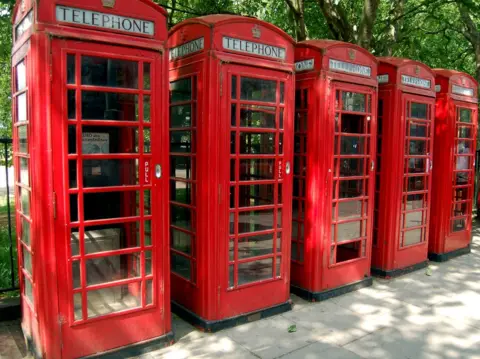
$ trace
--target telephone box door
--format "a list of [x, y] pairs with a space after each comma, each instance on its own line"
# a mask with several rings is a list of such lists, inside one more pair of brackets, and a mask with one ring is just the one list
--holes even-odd
[[367, 272], [369, 273], [371, 249], [373, 205], [375, 166], [375, 154], [376, 112], [372, 104], [377, 102], [375, 91], [371, 88], [337, 83], [334, 87], [334, 126], [335, 138], [332, 143], [333, 153], [332, 163], [333, 167], [333, 185], [331, 221], [331, 243], [328, 251], [329, 261], [328, 265], [332, 271], [326, 279], [327, 287], [335, 287], [344, 284], [345, 280], [340, 274], [332, 273], [341, 270], [348, 262], [353, 266], [349, 272], [352, 276]]
[[224, 65], [223, 70], [222, 94], [224, 103], [222, 119], [229, 119], [222, 124], [226, 139], [222, 153], [230, 155], [222, 157], [224, 176], [229, 193], [228, 208], [229, 223], [225, 247], [224, 287], [221, 314], [231, 316], [286, 302], [288, 298], [289, 288], [291, 209], [291, 193], [292, 133], [293, 96], [285, 96], [285, 89], [294, 86], [292, 75], [287, 73], [244, 66]]
[[433, 124], [434, 114], [434, 99], [408, 94], [403, 94], [403, 104], [405, 124], [405, 148], [403, 164], [403, 192], [401, 204], [400, 233], [399, 242], [397, 247], [396, 266], [403, 267], [425, 260], [428, 249], [428, 228], [430, 208], [431, 176], [432, 165], [434, 128]]
[[445, 247], [445, 252], [449, 252], [460, 248], [464, 248], [468, 246], [470, 242], [470, 238], [465, 235], [465, 231], [471, 231], [472, 227], [472, 214], [475, 176], [475, 141], [477, 137], [475, 121], [477, 109], [476, 105], [458, 101], [453, 101], [454, 107], [452, 117], [456, 119], [452, 123], [454, 136], [453, 167], [452, 187], [453, 188], [449, 227], [448, 231], [449, 235], [446, 240]]
[[165, 272], [168, 268], [160, 241], [165, 241], [165, 230], [162, 225], [166, 205], [164, 186], [161, 177], [160, 165], [162, 140], [157, 122], [162, 103], [159, 93], [163, 76], [160, 55], [154, 52], [65, 40], [54, 40], [52, 62], [53, 100], [52, 133], [55, 140], [53, 146], [56, 213], [57, 252], [60, 317], [62, 328], [63, 357], [78, 357], [162, 336], [165, 332], [163, 285]]

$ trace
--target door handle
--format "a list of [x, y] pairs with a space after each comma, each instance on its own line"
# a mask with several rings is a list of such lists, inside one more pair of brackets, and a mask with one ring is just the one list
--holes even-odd
[[375, 169], [375, 162], [373, 159], [371, 162], [371, 171], [373, 172]]
[[286, 162], [285, 171], [287, 175], [289, 175], [291, 171], [291, 168], [290, 161], [288, 161]]
[[155, 175], [157, 179], [160, 179], [162, 175], [162, 168], [160, 164], [157, 164], [155, 167]]

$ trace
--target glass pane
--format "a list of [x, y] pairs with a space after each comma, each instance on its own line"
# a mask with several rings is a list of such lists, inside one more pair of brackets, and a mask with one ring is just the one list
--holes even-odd
[[280, 103], [283, 104], [285, 99], [284, 100], [285, 94], [285, 84], [286, 83], [282, 82], [280, 84]]
[[18, 130], [18, 149], [20, 153], [23, 153], [28, 154], [28, 137], [27, 126], [19, 126], [17, 132]]
[[427, 137], [427, 126], [416, 123], [410, 122], [410, 129], [409, 136], [414, 137]]
[[242, 285], [250, 283], [264, 280], [269, 279], [273, 277], [273, 260], [271, 259], [262, 260], [253, 262], [238, 264], [238, 285]]
[[271, 159], [249, 159], [243, 160], [243, 158], [240, 162], [240, 181], [268, 180], [271, 180], [275, 178], [274, 173], [275, 164], [275, 160]]
[[229, 288], [233, 288], [234, 286], [234, 265], [230, 265], [229, 268], [229, 285], [228, 283]]
[[178, 202], [186, 204], [193, 204], [192, 191], [192, 187], [194, 186], [190, 183], [177, 181], [171, 181], [170, 191], [171, 189], [170, 199], [171, 201]]
[[29, 186], [29, 176], [28, 159], [24, 158], [20, 157], [22, 158], [19, 158], [20, 168], [20, 181], [21, 183], [26, 185]]
[[465, 216], [469, 215], [469, 207], [471, 206], [470, 202], [464, 202], [462, 203], [454, 203], [453, 207], [453, 211], [452, 216], [454, 217]]
[[243, 127], [268, 128], [276, 129], [275, 117], [276, 119], [276, 108], [274, 107], [252, 105], [248, 105], [242, 104], [240, 111], [240, 126]]
[[350, 137], [342, 136], [340, 146], [341, 146], [340, 150], [340, 154], [351, 155], [360, 155], [365, 153], [365, 138], [363, 137]]
[[458, 219], [454, 219], [452, 222], [452, 232], [459, 232], [465, 230], [466, 230], [466, 218], [462, 218]]
[[423, 119], [427, 119], [427, 104], [413, 103], [411, 103], [411, 110], [410, 117], [415, 118]]
[[418, 230], [406, 231], [404, 234], [404, 246], [410, 245], [417, 244], [422, 242], [422, 229], [416, 229]]
[[174, 205], [171, 205], [171, 224], [175, 226], [189, 230], [193, 229], [192, 228], [192, 214], [190, 209], [188, 208], [178, 206]]
[[76, 72], [75, 59], [75, 55], [70, 54], [68, 55], [67, 56], [67, 83], [70, 84], [75, 84], [76, 80]]
[[83, 160], [83, 184], [85, 188], [96, 187], [125, 186], [138, 184], [138, 159], [113, 159], [109, 160]]
[[192, 146], [191, 131], [170, 131], [170, 151], [178, 153], [192, 153]]
[[144, 255], [145, 257], [145, 274], [146, 276], [151, 275], [153, 270], [152, 263], [153, 259], [152, 258], [152, 251], [145, 251]]
[[188, 254], [192, 254], [192, 240], [191, 235], [188, 234], [173, 228], [171, 228], [171, 244], [172, 248], [178, 251]]
[[86, 279], [87, 285], [92, 285], [110, 282], [120, 280], [139, 277], [142, 274], [136, 269], [139, 268], [139, 263], [140, 256], [137, 254], [128, 254], [122, 255], [104, 257], [86, 260]]
[[151, 201], [151, 191], [149, 190], [145, 190], [144, 193], [144, 215], [151, 215], [152, 212], [151, 211], [152, 206]]
[[343, 110], [348, 111], [362, 112], [366, 112], [366, 96], [365, 94], [350, 92], [342, 92], [342, 94]]
[[146, 90], [150, 90], [151, 88], [151, 67], [150, 63], [144, 63], [143, 66], [143, 88]]
[[82, 56], [81, 63], [81, 81], [82, 85], [102, 86], [125, 88], [138, 88], [138, 62], [114, 59], [109, 59], [100, 57]]
[[33, 293], [33, 287], [30, 281], [27, 277], [24, 276], [24, 294], [29, 301], [30, 301], [32, 305], [35, 305]]
[[68, 119], [76, 119], [76, 90], [68, 90], [67, 93], [67, 104], [68, 110], [67, 108], [68, 115]]
[[361, 221], [357, 221], [359, 222], [354, 222], [339, 224], [337, 226], [337, 242], [341, 242], [355, 239], [361, 237]]
[[147, 123], [151, 122], [151, 97], [147, 95], [144, 95], [143, 98], [144, 102], [143, 107], [144, 114], [143, 115], [143, 121]]
[[22, 95], [17, 96], [17, 122], [23, 122], [27, 121], [27, 94], [25, 93], [20, 94]]
[[28, 217], [30, 214], [30, 192], [24, 188], [18, 187], [19, 191], [20, 207], [20, 209], [23, 214]]
[[79, 255], [80, 251], [79, 240], [79, 230], [74, 228], [75, 229], [71, 229], [70, 239], [71, 247], [71, 255], [74, 256]]
[[455, 184], [458, 185], [465, 185], [469, 184], [470, 178], [470, 173], [468, 172], [457, 172], [455, 173], [456, 179]]
[[426, 167], [427, 159], [425, 158], [409, 158], [411, 159], [407, 159], [408, 171], [408, 173], [412, 174], [415, 173], [425, 173], [426, 171]]
[[192, 78], [186, 78], [184, 79], [178, 80], [170, 83], [170, 93], [171, 103], [186, 101], [192, 100]]
[[23, 241], [26, 245], [30, 246], [31, 242], [30, 240], [31, 236], [30, 229], [30, 224], [25, 218], [21, 217], [21, 241]]
[[424, 191], [426, 188], [426, 186], [425, 177], [409, 177], [407, 181], [408, 183], [407, 189], [408, 187], [408, 192], [420, 191]]
[[275, 154], [275, 133], [252, 133], [240, 132], [240, 154]]
[[473, 138], [473, 129], [472, 127], [462, 126], [457, 126], [458, 128], [458, 132], [457, 136], [460, 138]]
[[468, 170], [472, 168], [473, 167], [472, 165], [473, 157], [463, 156], [456, 156], [456, 169], [459, 170]]
[[276, 81], [242, 77], [241, 80], [241, 100], [245, 100], [267, 102], [276, 102]]
[[425, 196], [424, 194], [416, 194], [412, 195], [407, 195], [406, 202], [406, 210], [412, 210], [417, 209], [424, 208], [424, 204]]
[[151, 220], [148, 220], [144, 221], [144, 245], [147, 246], [151, 246], [152, 244], [152, 233]]
[[31, 276], [33, 272], [32, 269], [32, 257], [29, 251], [23, 246], [22, 247], [23, 263], [23, 267]]
[[87, 292], [88, 314], [88, 318], [92, 318], [112, 313], [141, 307], [141, 292], [140, 288], [141, 282], [110, 288], [101, 289]]
[[237, 97], [237, 76], [232, 76], [231, 87], [231, 99], [236, 99]]
[[365, 172], [364, 163], [364, 159], [358, 158], [342, 158], [340, 163], [339, 173], [340, 177], [361, 176], [363, 176]]
[[405, 213], [405, 227], [408, 228], [420, 226], [423, 224], [423, 213], [424, 212], [421, 211], [417, 212]]
[[[110, 225], [110, 228], [97, 229], [86, 227], [84, 235], [84, 246], [86, 254], [90, 254], [107, 251], [119, 250], [128, 248], [139, 247], [140, 245], [140, 222], [127, 222], [119, 224]], [[72, 249], [74, 245], [72, 242]]]
[[192, 166], [192, 158], [183, 156], [170, 156], [170, 169], [171, 171], [170, 176], [175, 178], [186, 179], [190, 180], [195, 179], [193, 175]]
[[453, 197], [454, 201], [464, 201], [469, 200], [469, 194], [468, 196], [469, 189], [467, 188], [455, 188], [454, 191], [454, 195]]
[[362, 215], [362, 201], [350, 201], [348, 202], [338, 202], [338, 219], [341, 220], [351, 219], [359, 217], [363, 216]]
[[274, 210], [267, 210], [265, 211], [257, 211], [239, 212], [239, 233], [244, 233], [261, 231], [273, 229], [274, 221]]
[[344, 181], [340, 181], [339, 192], [339, 198], [352, 198], [359, 197], [364, 195], [364, 181], [362, 180], [354, 180], [348, 181], [342, 180]]
[[85, 120], [104, 120], [127, 121], [138, 121], [138, 96], [133, 94], [111, 93], [92, 91], [82, 91], [82, 118]]
[[143, 128], [144, 145], [143, 152], [146, 154], [151, 153], [151, 129], [146, 127]]
[[69, 188], [77, 188], [77, 161], [75, 160], [70, 160], [68, 161], [69, 165], [69, 174], [68, 172], [69, 178]]
[[459, 121], [461, 122], [468, 123], [472, 123], [472, 110], [468, 109], [459, 109]]
[[21, 91], [25, 89], [27, 84], [26, 83], [26, 66], [24, 61], [21, 61], [16, 67], [16, 86], [17, 84], [16, 92]]
[[243, 238], [238, 238], [238, 255], [239, 259], [247, 258], [265, 255], [272, 254], [273, 252], [273, 234], [269, 234], [263, 235]]
[[259, 206], [268, 205], [274, 205], [274, 194], [275, 184], [262, 184], [260, 185], [253, 185], [239, 186], [239, 207]]
[[407, 153], [411, 155], [425, 155], [427, 152], [427, 141], [421, 140], [410, 140], [409, 143], [409, 149], [407, 149]]
[[134, 191], [116, 191], [112, 192], [84, 193], [84, 220], [110, 219], [114, 218], [131, 217], [136, 216], [136, 207], [135, 205], [138, 192]]
[[77, 293], [75, 294], [74, 295], [74, 317], [75, 321], [82, 320], [83, 315], [82, 312], [82, 295], [81, 293]]
[[473, 141], [463, 140], [457, 142], [456, 153], [461, 154], [472, 154], [473, 152]]
[[[130, 127], [82, 126], [82, 154], [107, 154], [124, 153], [133, 154], [139, 152], [139, 140], [138, 127]], [[76, 140], [75, 135], [75, 126], [70, 126], [72, 135], [71, 137], [69, 128], [69, 146], [73, 152], [74, 141]]]
[[343, 114], [341, 117], [341, 133], [361, 134], [365, 133], [365, 124], [366, 120], [365, 116], [361, 115]]
[[192, 104], [187, 104], [185, 105], [170, 106], [170, 127], [173, 128], [192, 127]]
[[81, 288], [81, 283], [80, 266], [80, 262], [78, 261], [73, 261], [72, 264], [72, 271], [73, 287], [74, 289]]
[[191, 263], [189, 259], [179, 255], [172, 253], [171, 254], [171, 271], [175, 273], [188, 280], [191, 280]]
[[146, 305], [154, 304], [153, 303], [153, 281], [151, 280], [147, 280], [146, 283]]

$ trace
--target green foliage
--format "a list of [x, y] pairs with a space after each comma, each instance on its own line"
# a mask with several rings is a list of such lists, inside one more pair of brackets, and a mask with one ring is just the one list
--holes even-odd
[[11, 15], [12, 4], [2, 2], [0, 5], [0, 137], [11, 137], [12, 124], [11, 115], [11, 62], [12, 34]]

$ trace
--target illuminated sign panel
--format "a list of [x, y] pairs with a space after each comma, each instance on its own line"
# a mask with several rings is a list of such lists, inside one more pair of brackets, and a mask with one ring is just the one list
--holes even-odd
[[354, 74], [358, 75], [371, 77], [371, 68], [367, 66], [360, 65], [347, 62], [340, 61], [338, 60], [330, 59], [329, 62], [329, 66], [330, 70]]
[[267, 57], [280, 60], [286, 60], [286, 49], [270, 45], [255, 42], [224, 36], [223, 39], [223, 48], [227, 50], [235, 51]]

